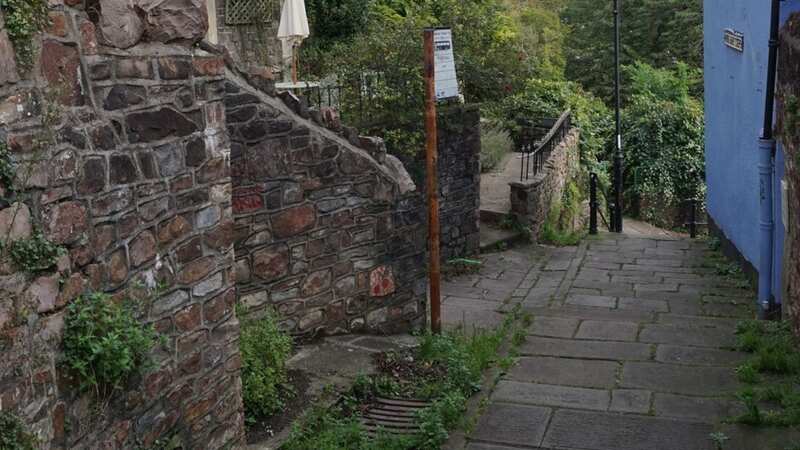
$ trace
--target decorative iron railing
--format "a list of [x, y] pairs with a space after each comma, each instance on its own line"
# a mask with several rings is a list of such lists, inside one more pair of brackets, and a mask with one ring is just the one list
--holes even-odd
[[568, 134], [571, 128], [571, 110], [566, 110], [556, 121], [548, 133], [540, 140], [535, 140], [533, 127], [527, 130], [522, 130], [521, 137], [518, 149], [521, 155], [520, 181], [525, 181], [537, 176], [544, 167], [552, 152]]

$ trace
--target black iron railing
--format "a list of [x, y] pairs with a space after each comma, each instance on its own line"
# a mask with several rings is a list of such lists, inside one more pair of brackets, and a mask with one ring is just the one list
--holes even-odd
[[[607, 196], [604, 191], [599, 185], [599, 179], [596, 173], [592, 172], [589, 177], [590, 181], [590, 186], [589, 190], [590, 194], [590, 216], [589, 220], [590, 226], [590, 234], [594, 235], [598, 234], [598, 215], [602, 219], [603, 223], [608, 230], [613, 231], [603, 212], [599, 198], [600, 194], [606, 199], [606, 203], [608, 203]], [[613, 209], [610, 204], [608, 208], [613, 216]]]
[[571, 128], [571, 111], [567, 110], [561, 115], [547, 134], [540, 140], [534, 140], [535, 133], [532, 127], [528, 129], [523, 129], [522, 131], [518, 149], [521, 154], [521, 158], [520, 181], [525, 181], [538, 175], [549, 158], [552, 152], [568, 134]]
[[382, 95], [386, 92], [406, 92], [407, 80], [400, 80], [388, 77], [381, 73], [370, 73], [359, 76], [345, 79], [326, 80], [296, 89], [295, 93], [305, 99], [309, 107], [320, 108], [330, 107], [335, 108], [343, 119], [352, 124], [361, 124], [373, 122], [376, 107], [375, 102], [379, 102]]

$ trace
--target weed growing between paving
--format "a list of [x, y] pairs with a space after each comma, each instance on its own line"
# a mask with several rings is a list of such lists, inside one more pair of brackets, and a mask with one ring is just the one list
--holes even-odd
[[[418, 337], [418, 345], [413, 351], [381, 354], [376, 359], [379, 371], [377, 375], [359, 377], [349, 392], [330, 409], [315, 408], [296, 423], [287, 442], [282, 446], [281, 450], [385, 450], [438, 449], [448, 437], [448, 431], [462, 424], [467, 399], [480, 390], [484, 370], [498, 363], [497, 351], [510, 334], [517, 314], [510, 314], [501, 326], [491, 331], [475, 330], [471, 332], [462, 329], [444, 332], [440, 335], [425, 334]], [[421, 433], [401, 436], [380, 433], [377, 438], [370, 438], [359, 423], [359, 416], [376, 396], [428, 400], [432, 405], [419, 412], [417, 419]]]
[[735, 369], [739, 380], [748, 385], [737, 393], [737, 397], [744, 405], [746, 412], [735, 419], [739, 423], [757, 426], [793, 426], [800, 425], [800, 353], [797, 339], [793, 336], [788, 322], [743, 321], [738, 325], [737, 333], [739, 350], [750, 353], [751, 357], [743, 364]]

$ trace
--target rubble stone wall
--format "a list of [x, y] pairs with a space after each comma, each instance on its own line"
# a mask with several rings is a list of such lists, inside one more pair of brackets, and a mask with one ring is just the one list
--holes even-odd
[[[66, 250], [54, 268], [32, 273], [21, 270], [3, 253], [0, 269], [0, 410], [15, 412], [40, 438], [44, 449], [149, 448], [158, 441], [205, 449], [238, 447], [243, 437], [238, 321], [234, 309], [237, 300], [250, 308], [276, 307], [286, 328], [297, 334], [407, 330], [424, 320], [426, 298], [424, 209], [422, 198], [400, 162], [385, 153], [383, 142], [340, 125], [332, 111], [309, 111], [292, 95], [276, 96], [267, 77], [237, 71], [223, 50], [199, 43], [207, 28], [206, 6], [202, 0], [50, 0], [52, 26], [36, 38], [37, 58], [30, 72], [20, 73], [5, 29], [0, 27], [0, 141], [7, 145], [16, 180], [0, 187], [0, 241], [25, 239], [38, 232]], [[67, 307], [80, 295], [106, 291], [114, 300], [132, 305], [141, 323], [152, 324], [165, 341], [152, 352], [154, 364], [103, 403], [91, 392], [81, 394], [63, 363], [62, 341]]]
[[[250, 62], [270, 67], [274, 71], [281, 71], [281, 42], [277, 39], [277, 35], [281, 11], [281, 0], [266, 0], [262, 3], [270, 10], [263, 14], [262, 18], [254, 19], [251, 23], [241, 24], [230, 23], [227, 10], [230, 6], [230, 0], [216, 0], [217, 26], [217, 31], [219, 43], [227, 48], [235, 60], [242, 62]], [[252, 5], [257, 5], [259, 2], [248, 2]]]
[[784, 213], [788, 219], [785, 243], [783, 269], [784, 303], [783, 312], [786, 319], [791, 321], [796, 334], [800, 337], [800, 14], [794, 14], [788, 20], [781, 34], [779, 55], [778, 124], [779, 135], [785, 154], [785, 179], [788, 184], [788, 210]]
[[480, 157], [481, 147], [480, 124], [480, 111], [477, 105], [443, 107], [438, 116], [438, 178], [440, 195], [441, 253], [443, 262], [456, 258], [468, 257], [478, 255], [480, 248]]
[[[226, 90], [225, 102], [229, 133], [232, 141], [233, 207], [235, 218], [237, 288], [243, 305], [258, 310], [270, 305], [278, 311], [285, 329], [295, 334], [302, 334], [408, 330], [424, 320], [426, 292], [425, 275], [426, 236], [422, 206], [414, 185], [400, 162], [387, 153], [381, 139], [355, 135], [350, 129], [352, 142], [320, 125], [321, 118], [315, 112], [316, 122], [296, 98], [286, 94], [286, 102], [232, 81]], [[291, 114], [292, 105], [300, 114]]]
[[[41, 49], [31, 73], [13, 73], [13, 58], [5, 35], [0, 33], [0, 135], [8, 145], [17, 176], [13, 186], [3, 186], [8, 201], [0, 213], [2, 240], [24, 238], [36, 230], [67, 250], [55, 269], [37, 273], [22, 272], [4, 258], [0, 273], [0, 324], [3, 346], [0, 367], [0, 408], [17, 412], [41, 439], [43, 448], [149, 448], [157, 439], [176, 438], [187, 448], [220, 448], [237, 444], [243, 435], [239, 368], [238, 323], [233, 310], [235, 300], [229, 143], [225, 127], [224, 60], [191, 47], [205, 32], [204, 5], [196, 0], [142, 1], [135, 8], [116, 1], [51, 1], [51, 27], [36, 41]], [[133, 304], [141, 321], [153, 324], [165, 342], [153, 351], [154, 366], [112, 396], [107, 406], [91, 392], [82, 395], [62, 364], [61, 347], [66, 307], [81, 294], [106, 291], [118, 301]], [[36, 142], [52, 134], [52, 141], [36, 154]], [[51, 116], [48, 97], [60, 105]]]
[[577, 129], [573, 129], [567, 136], [552, 152], [544, 167], [535, 178], [527, 181], [510, 183], [511, 189], [511, 212], [521, 224], [530, 227], [534, 239], [538, 237], [552, 207], [562, 199], [565, 185], [575, 174], [579, 167], [579, 133]]

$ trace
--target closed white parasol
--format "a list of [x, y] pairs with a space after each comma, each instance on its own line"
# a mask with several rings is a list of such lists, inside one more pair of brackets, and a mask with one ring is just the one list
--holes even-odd
[[304, 0], [284, 0], [279, 28], [277, 37], [282, 41], [283, 54], [285, 59], [291, 57], [292, 79], [293, 83], [298, 83], [297, 66], [297, 59], [296, 50], [309, 35], [309, 27]]

